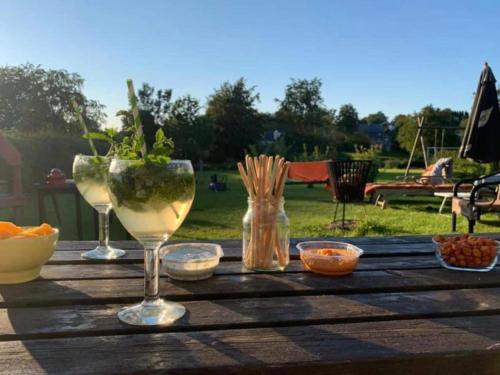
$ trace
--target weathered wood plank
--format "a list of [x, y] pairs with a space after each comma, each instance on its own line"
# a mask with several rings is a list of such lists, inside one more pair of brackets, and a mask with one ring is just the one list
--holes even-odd
[[[78, 251], [80, 250], [85, 251], [94, 248], [98, 245], [98, 241], [59, 241], [57, 246], [57, 250], [62, 251]], [[114, 247], [120, 248], [126, 250], [142, 250], [143, 248], [141, 244], [134, 240], [122, 240], [118, 241], [110, 241], [110, 245]], [[241, 240], [228, 240], [212, 241], [190, 240], [179, 240], [177, 241], [169, 241], [169, 243], [190, 242], [213, 242], [222, 243], [229, 247], [234, 247], [241, 246]]]
[[[41, 277], [46, 280], [63, 280], [94, 279], [135, 278], [143, 278], [143, 268], [142, 263], [120, 264], [99, 263], [99, 264], [86, 263], [80, 264], [52, 264], [46, 265], [42, 268]], [[434, 256], [427, 256], [409, 257], [393, 257], [361, 258], [356, 271], [377, 270], [440, 268], [440, 266]], [[215, 272], [216, 275], [239, 274], [253, 274], [257, 272], [248, 270], [242, 265], [241, 261], [227, 261], [221, 262]], [[284, 273], [306, 272], [300, 260], [292, 260], [288, 266]]]
[[[386, 244], [396, 244], [431, 243], [432, 236], [428, 235], [408, 235], [406, 236], [400, 236], [346, 237], [306, 238], [291, 238], [291, 244], [294, 245], [301, 241], [316, 240], [328, 240], [348, 242], [356, 245], [377, 244], [385, 245]], [[97, 246], [97, 241], [60, 241], [58, 245], [58, 250], [87, 250]], [[169, 241], [169, 243], [190, 242], [215, 242], [220, 243], [224, 246], [229, 247], [241, 247], [241, 239], [222, 239], [217, 241], [197, 240], [177, 240]], [[140, 249], [143, 247], [135, 241], [111, 241], [111, 245], [126, 249]], [[475, 235], [486, 236], [491, 238], [500, 239], [500, 233], [486, 233]]]
[[143, 251], [139, 250], [127, 250], [125, 255], [121, 258], [103, 261], [99, 260], [95, 260], [85, 259], [80, 256], [84, 252], [80, 250], [71, 251], [69, 250], [62, 251], [55, 251], [54, 253], [47, 263], [48, 264], [58, 265], [73, 264], [126, 264], [143, 263]]
[[[500, 370], [500, 352], [498, 343], [500, 339], [500, 330], [491, 328], [500, 326], [500, 316], [477, 316], [443, 319], [394, 321], [296, 327], [286, 327], [175, 333], [162, 333], [17, 341], [0, 342], [0, 369], [7, 374], [25, 374], [42, 372], [63, 374], [172, 372], [177, 373], [234, 373], [239, 370], [245, 373], [282, 373], [294, 367], [299, 367], [293, 373], [327, 373], [327, 366], [333, 366], [338, 374], [367, 373], [375, 374], [374, 369], [405, 369], [404, 374], [422, 374], [421, 368], [432, 369], [436, 373], [446, 368], [446, 373], [465, 374], [464, 369], [476, 374], [497, 374]], [[443, 366], [436, 370], [436, 362]]]
[[[171, 332], [204, 330], [309, 325], [417, 318], [431, 318], [464, 315], [495, 314], [500, 312], [500, 288], [482, 289], [397, 293], [355, 294], [346, 296], [324, 295], [319, 296], [285, 297], [207, 301], [190, 301], [184, 303], [189, 313], [173, 325], [155, 328], [154, 332]], [[0, 340], [12, 340], [54, 337], [89, 336], [149, 332], [148, 328], [124, 325], [117, 320], [116, 315], [122, 305], [77, 305], [66, 307], [23, 308], [0, 309]]]
[[[431, 243], [430, 239], [424, 237], [420, 240], [410, 241], [397, 237], [357, 237], [333, 238], [323, 238], [324, 240], [341, 241], [355, 244], [372, 245], [405, 245], [417, 243]], [[85, 251], [93, 248], [97, 246], [97, 241], [59, 241], [57, 249], [60, 251], [71, 251], [78, 250]], [[169, 243], [196, 242], [215, 242], [220, 244], [226, 248], [241, 248], [241, 240], [234, 239], [236, 240], [217, 240], [213, 241], [191, 240], [185, 240], [169, 241]], [[139, 250], [143, 247], [136, 241], [111, 241], [111, 246], [128, 250]], [[311, 240], [311, 239], [291, 239], [291, 245], [293, 246], [302, 241]], [[322, 240], [320, 239], [312, 239], [314, 240]]]
[[[391, 246], [398, 245], [425, 244], [431, 244], [431, 239], [411, 242], [396, 238], [382, 237], [369, 241], [362, 237], [358, 238], [352, 237], [354, 238], [326, 238], [325, 240], [339, 241], [351, 243], [357, 245], [387, 245]], [[86, 251], [96, 247], [98, 243], [95, 241], [59, 241], [57, 248], [58, 251]], [[241, 240], [226, 240], [204, 241], [194, 241], [188, 240], [182, 241], [169, 241], [169, 243], [196, 242], [215, 242], [220, 244], [225, 248], [231, 249], [234, 248], [241, 249]], [[111, 241], [111, 245], [117, 248], [121, 248], [125, 250], [141, 250], [142, 246], [137, 241]], [[291, 239], [290, 242], [293, 248], [297, 243], [311, 239]], [[319, 239], [312, 239], [315, 240], [321, 240]]]
[[[160, 284], [162, 294], [176, 300], [227, 299], [232, 298], [307, 295], [389, 292], [447, 289], [463, 289], [493, 287], [500, 287], [500, 268], [487, 273], [464, 273], [435, 269], [355, 272], [351, 277], [331, 278], [319, 276], [309, 273], [229, 275], [222, 275], [200, 282], [193, 283], [176, 281], [172, 282], [162, 277]], [[125, 279], [50, 281], [35, 281], [30, 283], [0, 287], [0, 306], [5, 307], [34, 306], [45, 306], [67, 304], [123, 303], [141, 300], [143, 292], [143, 281], [138, 278]]]
[[[55, 251], [47, 264], [120, 264], [143, 263], [144, 251], [142, 250], [126, 250], [126, 254], [122, 257], [116, 259], [106, 260], [99, 260], [87, 259], [80, 257], [83, 251], [77, 250], [64, 250], [60, 251]], [[225, 248], [225, 255], [220, 261], [232, 261], [241, 260], [241, 248], [230, 248], [227, 252]]]
[[121, 264], [108, 264], [110, 263], [100, 264], [85, 263], [83, 264], [56, 265], [51, 264], [43, 266], [39, 279], [48, 280], [70, 280], [93, 279], [112, 279], [135, 278], [139, 278], [144, 277], [144, 269], [142, 263]]
[[[378, 257], [381, 256], [418, 256], [434, 254], [434, 249], [433, 244], [427, 243], [417, 243], [415, 244], [408, 244], [404, 245], [400, 244], [369, 244], [362, 246], [365, 253], [362, 258]], [[49, 261], [49, 264], [105, 264], [120, 264], [141, 263], [143, 259], [143, 250], [127, 250], [127, 254], [123, 257], [118, 259], [104, 261], [83, 259], [80, 254], [84, 251], [66, 250], [56, 251]], [[241, 247], [228, 247], [223, 244], [224, 254], [222, 261], [237, 261], [241, 260]], [[291, 259], [299, 259], [299, 252], [293, 245], [290, 249]]]
[[[434, 254], [427, 256], [406, 256], [384, 257], [361, 257], [358, 264], [356, 271], [362, 271], [408, 269], [416, 269], [441, 268]], [[230, 274], [242, 274], [255, 273], [257, 272], [246, 270], [240, 261], [221, 262], [215, 273], [219, 275]], [[300, 260], [291, 260], [287, 268], [283, 273], [293, 273], [306, 271]]]
[[[365, 250], [365, 256], [373, 256], [384, 255], [388, 256], [417, 254], [421, 255], [434, 253], [434, 249], [430, 236], [402, 236], [398, 237], [356, 237], [334, 238], [326, 238], [326, 240], [334, 240], [347, 242], [359, 246]], [[82, 252], [93, 248], [97, 245], [97, 241], [60, 241], [58, 245], [57, 250], [51, 261], [55, 262], [60, 261], [83, 261], [80, 256]], [[183, 241], [178, 240], [171, 243], [188, 242], [213, 242], [221, 244], [224, 250], [226, 260], [236, 260], [241, 258], [241, 240], [192, 241], [185, 240]], [[129, 254], [123, 258], [115, 260], [115, 262], [129, 262], [131, 259], [136, 260], [143, 260], [142, 247], [135, 241], [112, 241], [113, 246], [129, 250]], [[290, 252], [293, 257], [298, 257], [298, 252], [295, 246], [298, 242], [312, 239], [291, 239], [291, 245]], [[483, 234], [488, 237], [500, 240], [500, 234], [490, 234]]]

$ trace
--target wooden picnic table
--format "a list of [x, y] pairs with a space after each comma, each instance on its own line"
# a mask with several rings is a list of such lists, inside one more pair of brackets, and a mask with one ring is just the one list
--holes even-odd
[[293, 245], [291, 264], [284, 273], [253, 273], [242, 268], [240, 242], [235, 240], [220, 241], [226, 255], [213, 278], [199, 282], [177, 282], [162, 276], [161, 285], [162, 296], [185, 304], [189, 313], [173, 325], [150, 328], [124, 325], [115, 315], [122, 306], [141, 300], [143, 292], [142, 252], [136, 242], [128, 241], [113, 244], [130, 251], [124, 258], [106, 262], [81, 259], [80, 253], [96, 245], [92, 242], [61, 242], [38, 280], [23, 284], [0, 287], [0, 372], [7, 374], [53, 373], [62, 374], [114, 373], [301, 374], [500, 374], [500, 268], [487, 273], [454, 272], [440, 268], [433, 254], [434, 250], [429, 236], [346, 238], [366, 251], [354, 275], [337, 278], [323, 277], [304, 271]]

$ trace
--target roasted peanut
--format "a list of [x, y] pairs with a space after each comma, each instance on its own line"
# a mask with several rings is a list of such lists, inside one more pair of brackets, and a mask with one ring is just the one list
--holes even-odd
[[441, 235], [437, 235], [434, 239], [438, 244], [442, 258], [448, 264], [461, 267], [473, 267], [477, 268], [482, 267], [488, 267], [497, 255], [497, 242], [491, 239], [475, 237], [468, 235], [456, 236], [447, 238]]

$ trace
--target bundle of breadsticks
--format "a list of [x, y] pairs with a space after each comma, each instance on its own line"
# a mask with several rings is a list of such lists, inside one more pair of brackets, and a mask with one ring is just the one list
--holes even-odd
[[251, 200], [252, 208], [250, 239], [244, 245], [244, 263], [246, 267], [253, 269], [273, 269], [273, 259], [276, 259], [280, 268], [284, 269], [289, 261], [289, 243], [281, 241], [276, 219], [283, 194], [286, 178], [288, 172], [289, 162], [285, 162], [285, 158], [278, 155], [274, 157], [262, 155], [258, 157], [251, 157], [247, 155], [245, 159], [245, 165], [238, 163], [239, 172]]

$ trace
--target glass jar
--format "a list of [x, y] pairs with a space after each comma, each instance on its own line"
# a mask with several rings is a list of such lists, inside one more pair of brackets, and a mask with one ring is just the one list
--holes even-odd
[[265, 199], [255, 200], [248, 198], [248, 209], [243, 218], [243, 224], [242, 245], [243, 251], [242, 258], [244, 266], [248, 269], [258, 271], [269, 271], [284, 270], [289, 262], [289, 220], [284, 209], [284, 199], [277, 200], [273, 199]]

